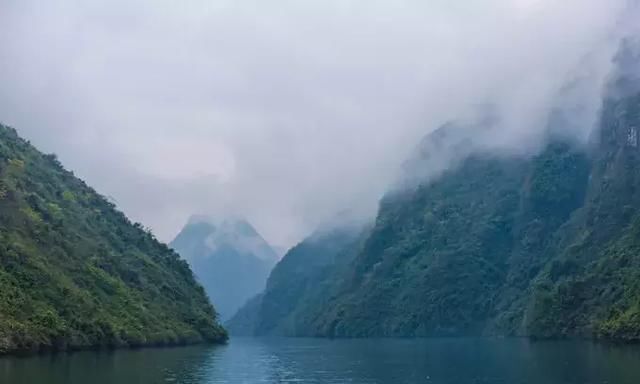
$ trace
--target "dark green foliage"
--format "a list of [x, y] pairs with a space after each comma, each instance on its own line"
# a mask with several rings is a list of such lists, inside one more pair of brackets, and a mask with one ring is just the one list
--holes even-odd
[[63, 168], [54, 155], [43, 155], [18, 136], [14, 130], [0, 125], [0, 352], [153, 345], [169, 345], [207, 341], [221, 342], [226, 340], [226, 333], [217, 322], [215, 313], [202, 288], [195, 282], [187, 263], [138, 224], [133, 224], [109, 202]]
[[533, 158], [473, 157], [432, 183], [385, 198], [382, 202], [375, 227], [348, 271], [335, 301], [321, 311], [313, 333], [330, 336], [414, 336], [487, 334], [504, 335], [525, 335], [537, 338], [564, 337], [596, 337], [626, 341], [640, 341], [640, 156], [637, 137], [640, 124], [640, 96], [607, 101], [604, 107], [599, 138], [589, 153], [574, 150], [570, 145], [553, 140], [543, 152]]
[[363, 229], [359, 227], [351, 227], [316, 233], [291, 249], [275, 267], [269, 277], [265, 291], [248, 302], [227, 324], [231, 333], [239, 335], [276, 335], [297, 336], [313, 334], [316, 327], [314, 321], [325, 307], [331, 306], [330, 301], [335, 299], [333, 294], [348, 263], [352, 260], [359, 243], [363, 236]]
[[[537, 338], [583, 337], [640, 342], [640, 151], [638, 137], [640, 126], [640, 96], [628, 96], [608, 101], [604, 106], [598, 140], [588, 149], [577, 149], [567, 142], [552, 139], [547, 147], [535, 157], [473, 156], [432, 182], [384, 197], [375, 224], [362, 240], [348, 244], [340, 253], [348, 256], [339, 268], [332, 257], [336, 253], [318, 244], [295, 247], [274, 271], [265, 295], [255, 299], [235, 320], [258, 334], [282, 333], [303, 336], [356, 337], [393, 336], [521, 335]], [[304, 260], [298, 253], [311, 257]]]
[[446, 173], [434, 183], [388, 197], [382, 202], [375, 227], [355, 262], [351, 279], [346, 284], [335, 307], [327, 309], [320, 322], [320, 334], [332, 336], [400, 336], [475, 335], [489, 332], [499, 322], [501, 334], [507, 326], [514, 334], [522, 318], [522, 306], [518, 303], [544, 260], [536, 260], [548, 237], [582, 201], [588, 173], [588, 164], [585, 155], [572, 151], [568, 145], [556, 144], [533, 159], [479, 156], [468, 159], [458, 169]]
[[640, 341], [640, 319], [638, 310], [640, 302], [640, 206], [640, 154], [637, 144], [630, 132], [640, 126], [640, 97], [636, 96], [607, 102], [603, 115], [601, 140], [597, 151], [593, 153], [594, 163], [585, 204], [556, 236], [556, 244], [548, 251], [555, 256], [541, 274], [536, 283], [527, 324], [531, 334], [536, 337], [557, 337], [577, 335], [586, 335], [626, 341]]

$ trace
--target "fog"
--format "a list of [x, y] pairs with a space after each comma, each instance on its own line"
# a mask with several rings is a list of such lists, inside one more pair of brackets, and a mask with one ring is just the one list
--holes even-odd
[[0, 121], [13, 127], [45, 152], [56, 152], [63, 164], [116, 203], [129, 217], [151, 228], [161, 240], [170, 241], [191, 214], [245, 215], [272, 244], [287, 247], [346, 210], [357, 216], [372, 215], [378, 201], [397, 176], [399, 168], [423, 137], [446, 121], [466, 119], [489, 106], [497, 122], [491, 129], [468, 133], [486, 149], [531, 152], [541, 145], [551, 110], [560, 108], [567, 112], [566, 134], [583, 142], [593, 129], [602, 94], [620, 38], [634, 33], [637, 7], [626, 0], [449, 0], [197, 1], [182, 2], [153, 0], [71, 1], [0, 0]]

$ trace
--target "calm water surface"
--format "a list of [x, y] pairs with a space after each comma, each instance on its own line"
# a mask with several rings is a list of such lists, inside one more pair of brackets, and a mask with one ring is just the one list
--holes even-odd
[[218, 346], [107, 352], [92, 352], [23, 358], [0, 358], [0, 384], [100, 384], [107, 383], [128, 384], [175, 383], [194, 384], [217, 383], [363, 383], [494, 384], [605, 384], [640, 384], [640, 347], [614, 347], [581, 342], [555, 342], [533, 343], [517, 339], [494, 340], [490, 339], [358, 340], [274, 339], [247, 339], [235, 338], [228, 346]]

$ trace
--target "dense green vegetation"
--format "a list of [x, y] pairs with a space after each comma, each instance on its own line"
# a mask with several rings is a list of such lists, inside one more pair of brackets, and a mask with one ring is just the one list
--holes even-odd
[[[335, 262], [324, 265], [321, 278], [313, 274], [316, 267], [300, 264], [294, 268], [284, 268], [297, 258], [296, 248], [286, 256], [271, 276], [267, 290], [240, 313], [232, 324], [259, 334], [283, 333], [304, 336], [352, 337], [391, 336], [521, 335], [537, 338], [584, 337], [626, 341], [640, 341], [640, 155], [638, 132], [640, 128], [640, 95], [628, 93], [622, 97], [609, 99], [604, 105], [599, 129], [591, 147], [576, 146], [552, 134], [545, 149], [533, 157], [474, 155], [433, 181], [387, 195], [381, 203], [375, 224], [362, 241], [354, 242], [341, 252], [345, 257], [340, 267]], [[322, 259], [322, 253], [335, 254], [316, 246], [317, 252], [307, 252], [312, 257]], [[312, 295], [299, 296], [307, 287], [321, 287]], [[292, 322], [289, 313], [306, 320]], [[435, 140], [448, 137], [439, 132]]]
[[276, 335], [293, 336], [314, 334], [316, 326], [313, 322], [324, 308], [331, 305], [330, 301], [335, 300], [334, 291], [349, 262], [353, 259], [356, 250], [366, 231], [356, 225], [328, 231], [319, 231], [291, 249], [275, 267], [269, 277], [265, 291], [252, 299], [227, 323], [230, 333], [238, 335]]
[[333, 308], [328, 308], [319, 321], [321, 334], [332, 336], [430, 336], [475, 335], [489, 332], [516, 333], [522, 321], [524, 300], [530, 282], [546, 262], [545, 249], [550, 237], [580, 203], [588, 177], [588, 162], [584, 154], [573, 151], [569, 145], [557, 143], [533, 159], [478, 156], [470, 158], [457, 169], [446, 173], [437, 181], [387, 198], [382, 202], [375, 228], [353, 264], [354, 274], [342, 288], [341, 298]]
[[536, 337], [550, 337], [580, 335], [587, 335], [611, 339], [640, 341], [640, 236], [640, 170], [638, 166], [640, 159], [637, 136], [640, 125], [640, 95], [609, 102], [604, 107], [600, 144], [593, 156], [594, 160], [585, 202], [556, 236], [548, 252], [553, 254], [553, 260], [547, 264], [535, 283], [526, 325], [529, 333]]
[[165, 245], [158, 242], [151, 233], [138, 224], [133, 224], [109, 202], [61, 166], [54, 155], [43, 155], [16, 134], [13, 129], [0, 125], [0, 353], [19, 351], [60, 350], [83, 348], [164, 345], [203, 342], [222, 342], [226, 340], [226, 332], [217, 322], [216, 315], [201, 286], [196, 283], [186, 262]]

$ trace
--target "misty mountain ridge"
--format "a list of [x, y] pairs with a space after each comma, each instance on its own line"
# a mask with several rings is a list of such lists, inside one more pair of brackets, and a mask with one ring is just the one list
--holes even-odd
[[[314, 336], [316, 332], [313, 320], [327, 305], [326, 300], [336, 293], [344, 271], [356, 255], [357, 243], [363, 240], [372, 223], [365, 224], [361, 221], [347, 221], [334, 227], [331, 222], [322, 225], [305, 239], [290, 249], [276, 265], [270, 273], [265, 290], [249, 300], [226, 324], [231, 334], [241, 336], [262, 336], [267, 335], [290, 336]], [[336, 216], [345, 218], [345, 212]]]
[[[265, 293], [250, 302], [228, 325], [232, 332], [256, 335], [274, 335], [344, 337], [525, 336], [536, 338], [584, 337], [637, 342], [640, 338], [640, 193], [640, 90], [630, 67], [640, 57], [624, 46], [616, 61], [592, 136], [583, 142], [561, 132], [572, 112], [560, 107], [550, 115], [546, 124], [544, 144], [536, 152], [485, 151], [466, 136], [475, 126], [450, 123], [426, 136], [405, 168], [410, 177], [422, 170], [419, 178], [382, 198], [374, 225], [357, 240], [344, 242], [340, 250], [322, 249], [334, 242], [326, 238], [327, 244], [306, 240], [286, 254], [270, 277]], [[301, 253], [323, 263], [300, 263]], [[445, 167], [432, 159], [441, 159], [443, 151], [451, 162]]]
[[239, 253], [253, 256], [266, 261], [273, 261], [278, 259], [278, 255], [267, 242], [246, 219], [239, 216], [230, 216], [221, 219], [213, 215], [193, 215], [188, 219], [187, 227], [192, 227], [199, 228], [206, 236], [200, 252], [190, 253], [190, 257], [214, 257], [217, 251], [224, 248], [230, 248]]
[[386, 193], [386, 197], [412, 190], [436, 181], [445, 173], [459, 168], [468, 158], [476, 156], [487, 156], [499, 158], [531, 158], [544, 151], [549, 143], [562, 142], [578, 147], [588, 144], [589, 140], [585, 140], [575, 132], [575, 116], [582, 111], [580, 105], [571, 108], [559, 106], [550, 110], [545, 129], [538, 129], [535, 135], [521, 139], [518, 143], [504, 142], [499, 138], [499, 132], [506, 123], [494, 106], [489, 103], [476, 108], [475, 112], [468, 116], [449, 120], [423, 137], [415, 147], [406, 161], [401, 164], [398, 178]]
[[240, 306], [263, 289], [270, 270], [278, 259], [278, 255], [246, 219], [234, 216], [217, 217], [208, 215], [195, 215], [190, 218], [185, 226], [169, 245], [187, 260], [199, 281], [204, 287], [211, 300], [215, 303], [221, 319], [225, 320], [235, 313]]

